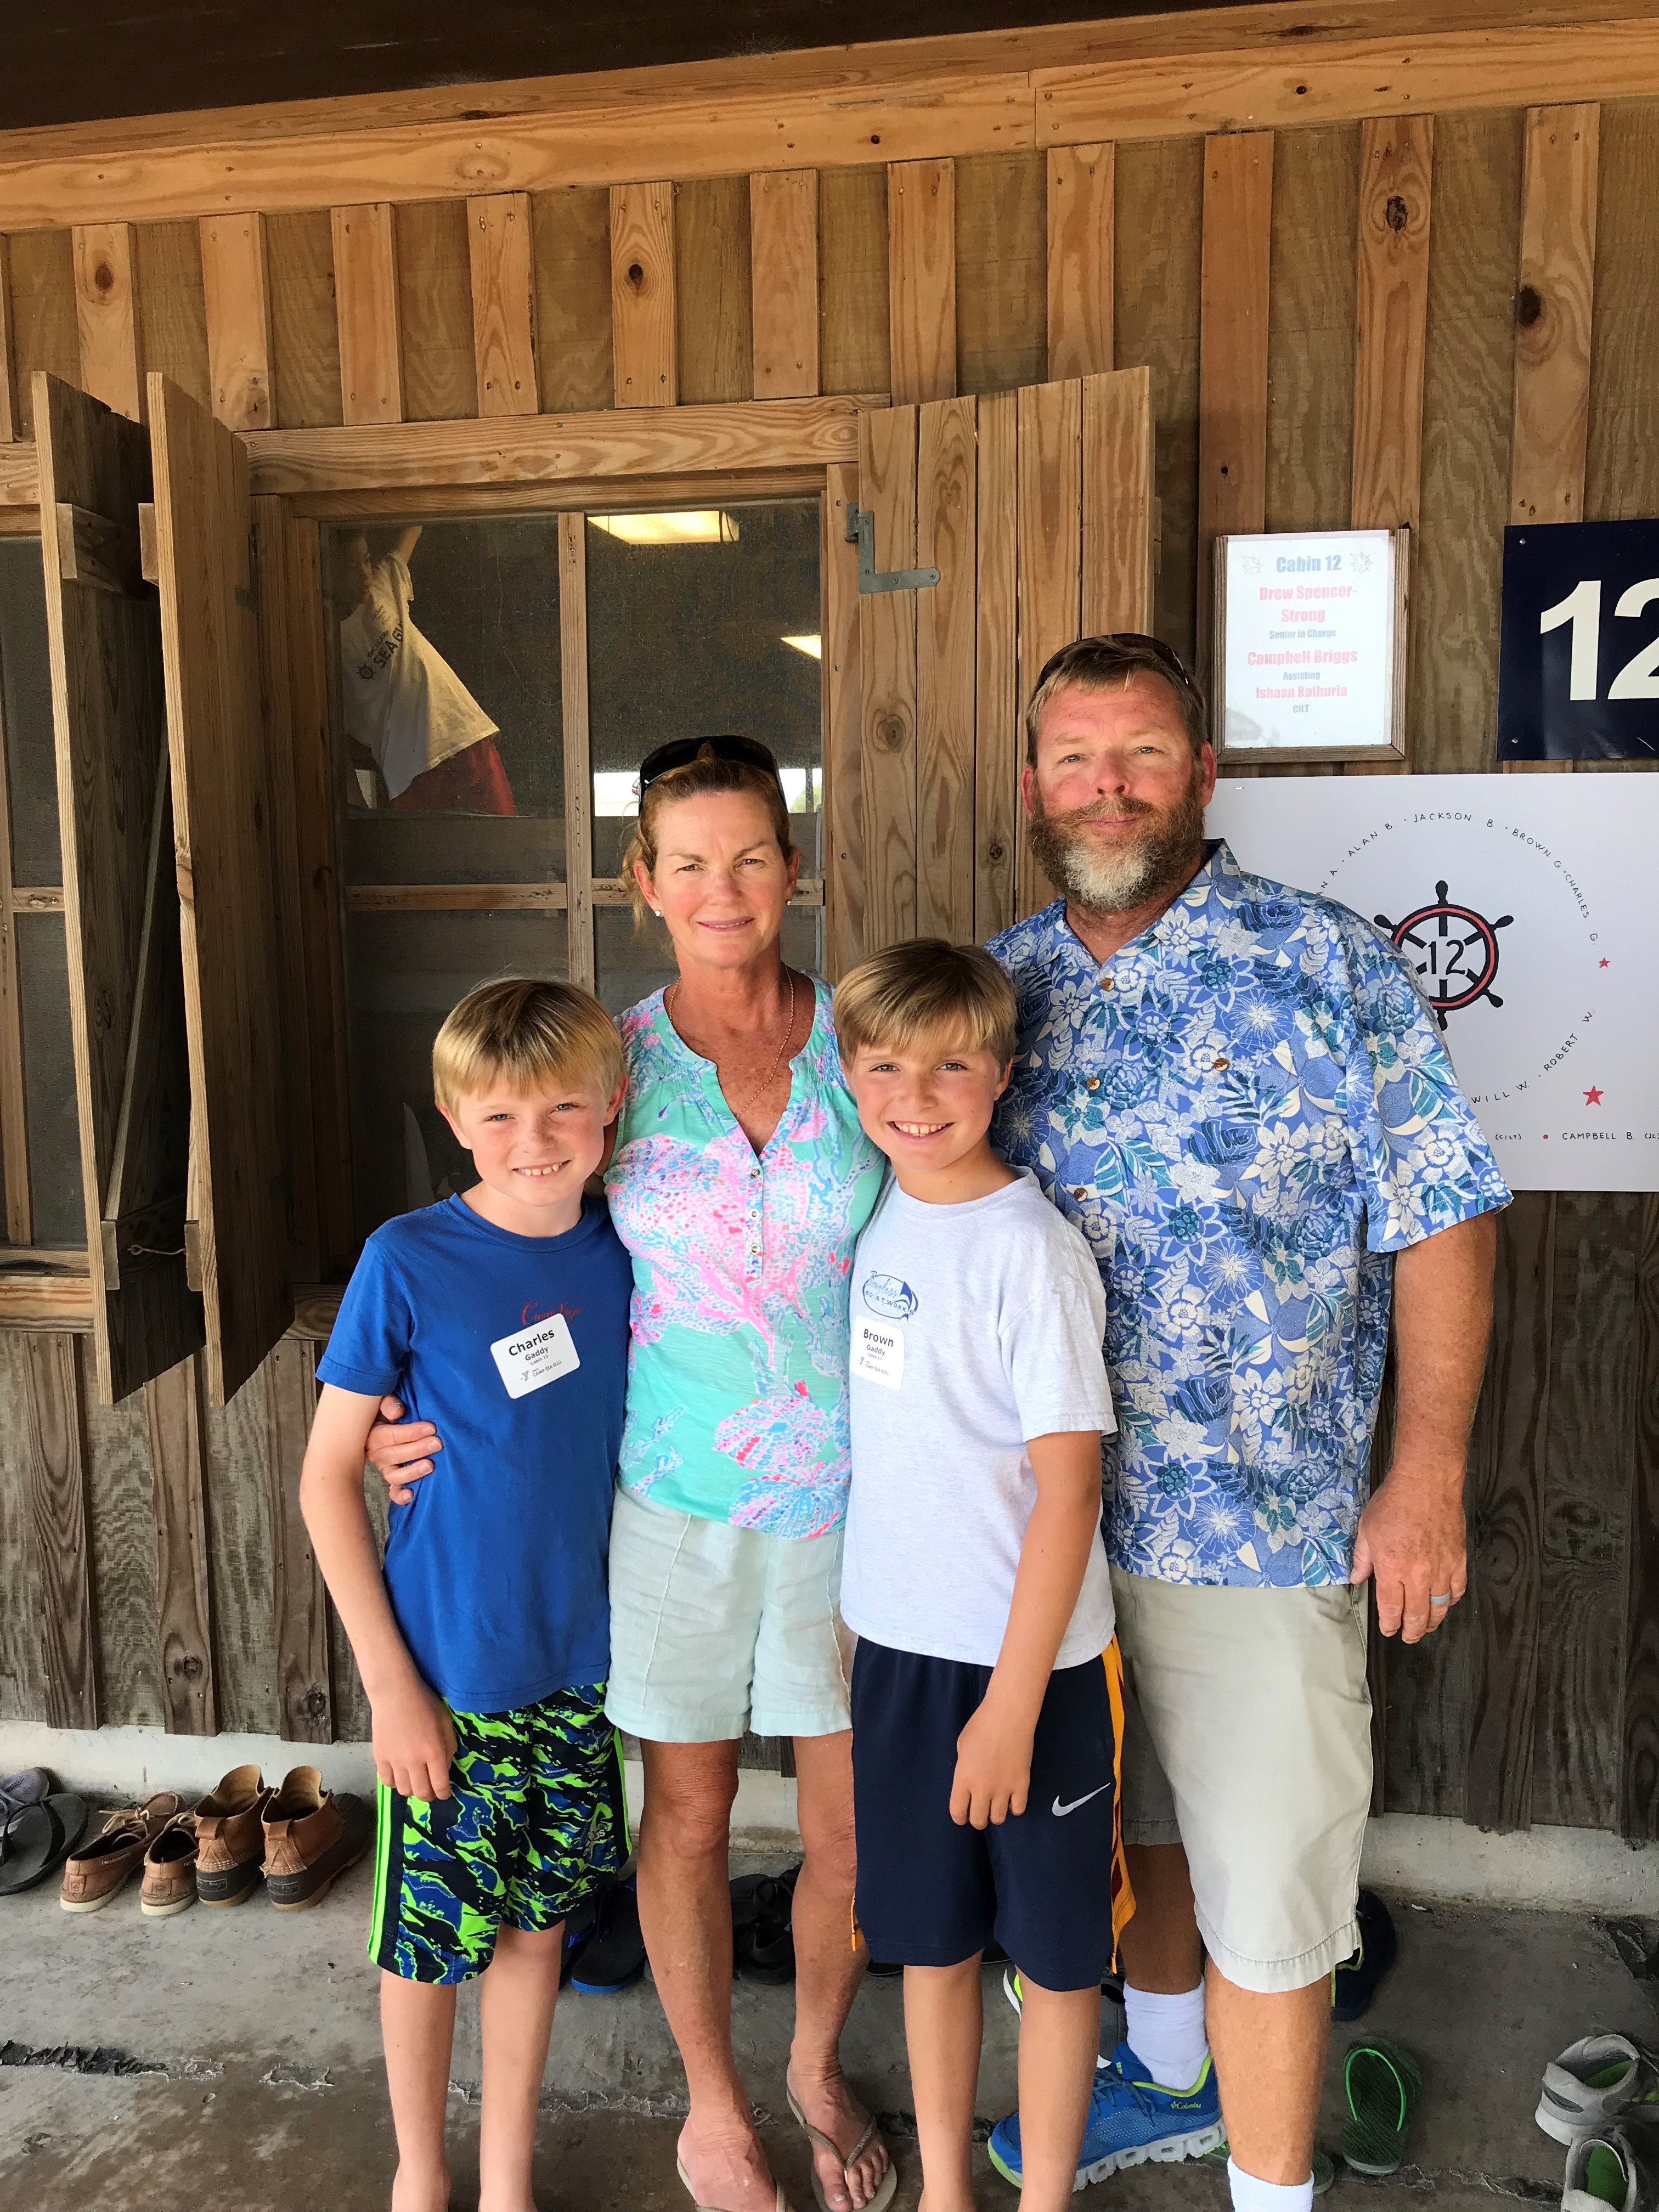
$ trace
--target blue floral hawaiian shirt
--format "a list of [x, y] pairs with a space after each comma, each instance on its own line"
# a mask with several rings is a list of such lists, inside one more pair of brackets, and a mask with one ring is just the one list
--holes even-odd
[[1058, 902], [991, 941], [1019, 1001], [1018, 1050], [993, 1134], [1008, 1160], [1029, 1166], [1095, 1249], [1108, 1297], [1106, 1355], [1116, 1398], [1119, 1437], [1108, 1441], [1108, 1552], [1122, 1569], [1170, 1582], [1264, 1586], [1333, 1583], [1347, 1578], [1384, 1362], [1395, 1251], [1509, 1201], [1509, 1193], [1403, 957], [1372, 928], [1340, 904], [1243, 872], [1224, 844], [1212, 844], [1192, 883], [1151, 927], [1099, 964], [1071, 930]]

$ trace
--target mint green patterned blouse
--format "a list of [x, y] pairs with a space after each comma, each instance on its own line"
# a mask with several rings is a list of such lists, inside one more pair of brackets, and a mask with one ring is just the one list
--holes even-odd
[[615, 1156], [606, 1178], [613, 1221], [634, 1264], [629, 1384], [619, 1478], [624, 1489], [694, 1516], [799, 1539], [836, 1528], [844, 1517], [849, 1467], [848, 1407], [848, 1285], [854, 1245], [880, 1191], [885, 1161], [863, 1132], [842, 1073], [825, 985], [816, 983], [814, 1025], [792, 1066], [792, 1091], [774, 1135], [757, 1157], [724, 1098], [713, 1066], [680, 1040], [655, 993], [622, 1018], [629, 1079]]

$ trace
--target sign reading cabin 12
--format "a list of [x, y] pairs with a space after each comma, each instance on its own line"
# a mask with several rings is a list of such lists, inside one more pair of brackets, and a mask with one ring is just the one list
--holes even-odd
[[1513, 526], [1505, 529], [1500, 661], [1498, 753], [1498, 760], [1659, 759], [1659, 521]]
[[1403, 759], [1404, 653], [1407, 533], [1379, 530], [1221, 537], [1216, 543], [1215, 721], [1224, 763]]

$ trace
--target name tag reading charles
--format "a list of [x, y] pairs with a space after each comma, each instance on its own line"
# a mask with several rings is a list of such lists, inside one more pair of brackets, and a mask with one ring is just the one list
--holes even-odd
[[901, 1386], [904, 1356], [904, 1338], [902, 1329], [860, 1316], [855, 1322], [853, 1334], [853, 1370], [860, 1376], [896, 1390]]
[[509, 1396], [517, 1400], [577, 1369], [580, 1364], [568, 1322], [562, 1314], [532, 1322], [492, 1344], [489, 1348]]

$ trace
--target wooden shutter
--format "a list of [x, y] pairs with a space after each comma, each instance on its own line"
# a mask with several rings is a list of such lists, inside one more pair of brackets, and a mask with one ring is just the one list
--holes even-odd
[[40, 372], [33, 392], [63, 856], [70, 998], [99, 1396], [111, 1403], [174, 1365], [204, 1342], [202, 1304], [189, 1289], [183, 1249], [190, 1106], [163, 696], [161, 623], [156, 595], [141, 577], [139, 507], [150, 494], [150, 442], [143, 427], [58, 379]]
[[205, 1308], [209, 1400], [222, 1406], [258, 1364], [292, 1320], [281, 1036], [281, 982], [271, 866], [271, 781], [258, 679], [258, 633], [247, 459], [241, 441], [163, 375], [149, 377], [149, 415], [154, 462], [155, 528], [191, 1102], [191, 1240]]
[[1083, 634], [1151, 628], [1152, 611], [1152, 437], [1149, 370], [1140, 368], [1038, 386], [982, 398], [953, 398], [861, 416], [858, 501], [872, 514], [875, 574], [936, 568], [937, 585], [859, 592], [860, 738], [856, 773], [864, 869], [859, 938], [843, 931], [842, 962], [918, 934], [983, 940], [1053, 896], [1029, 853], [1019, 787], [1024, 753], [1021, 714], [1042, 663], [1056, 647]]

